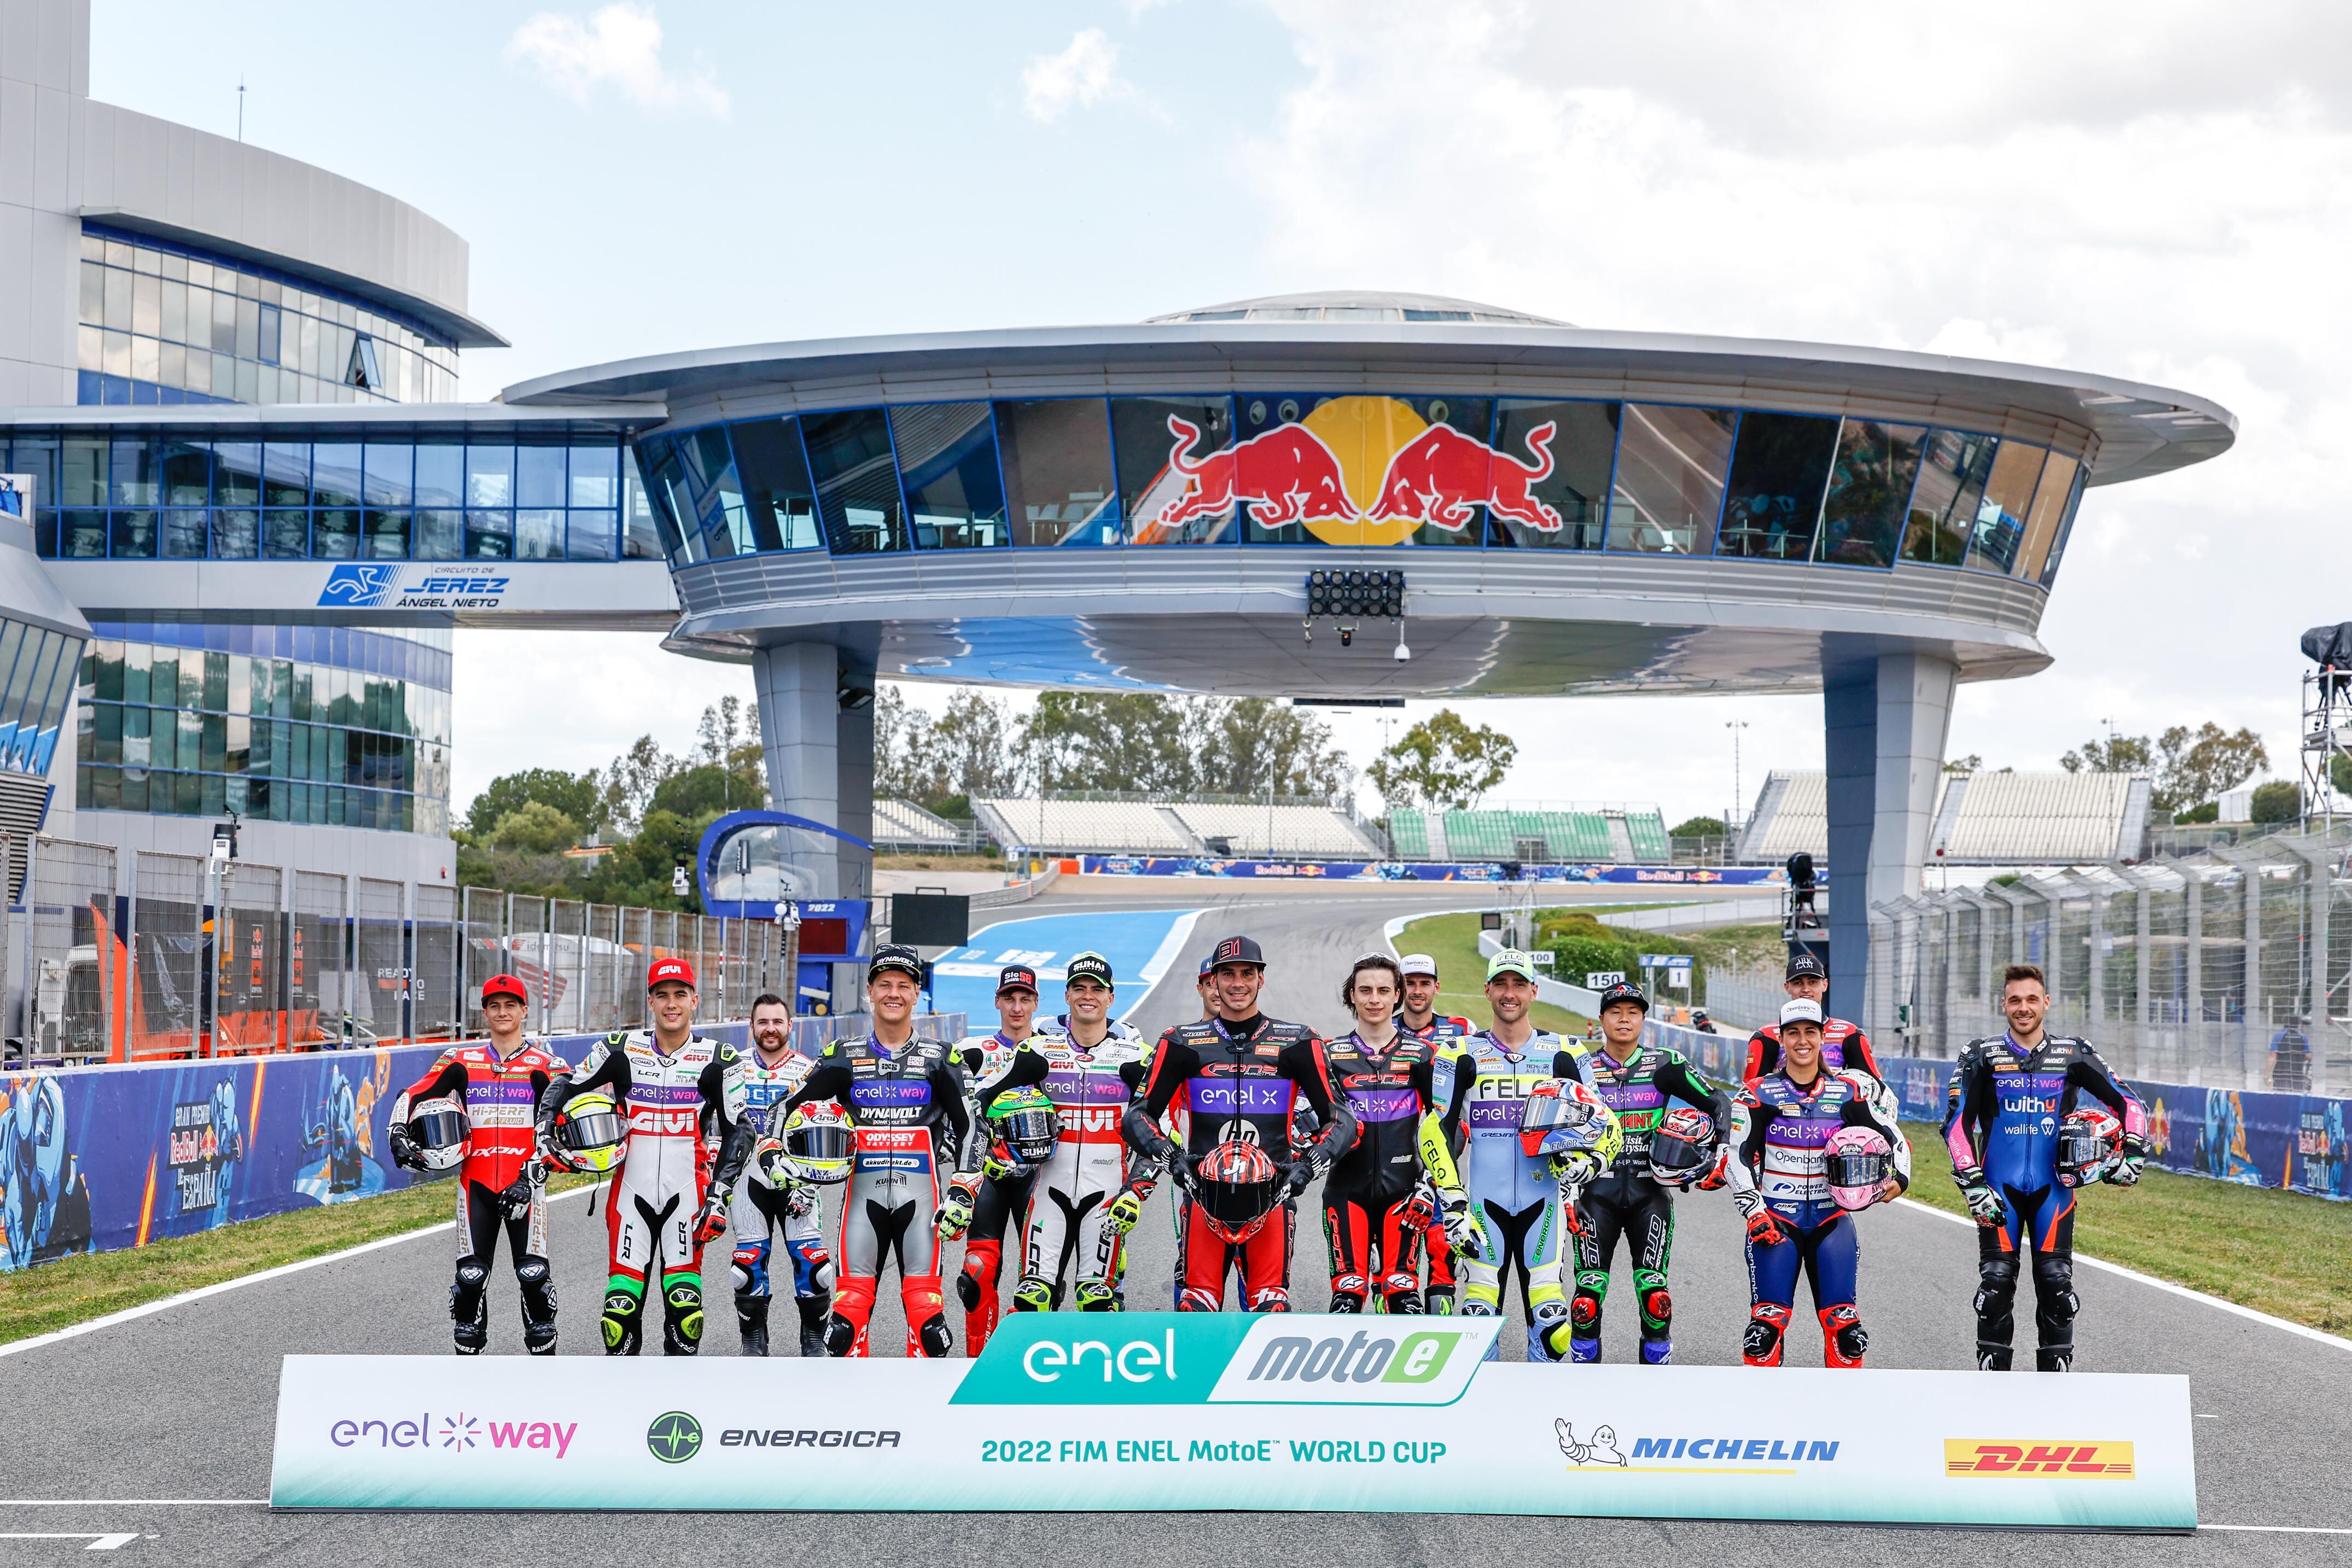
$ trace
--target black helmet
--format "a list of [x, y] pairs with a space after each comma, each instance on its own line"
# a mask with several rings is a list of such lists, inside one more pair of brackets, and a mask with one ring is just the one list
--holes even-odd
[[1685, 1106], [1670, 1110], [1651, 1132], [1647, 1149], [1651, 1177], [1660, 1185], [1671, 1187], [1686, 1186], [1706, 1174], [1716, 1160], [1717, 1134], [1713, 1119], [1699, 1109]]

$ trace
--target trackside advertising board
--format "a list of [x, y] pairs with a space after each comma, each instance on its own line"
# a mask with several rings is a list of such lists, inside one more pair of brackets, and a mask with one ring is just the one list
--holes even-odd
[[1499, 1319], [1058, 1313], [1011, 1317], [976, 1361], [691, 1360], [288, 1356], [283, 1366], [272, 1481], [272, 1505], [290, 1509], [964, 1511], [1274, 1510], [1706, 1518], [2165, 1530], [2196, 1526], [2188, 1380], [2179, 1376], [1531, 1365], [1484, 1361]]

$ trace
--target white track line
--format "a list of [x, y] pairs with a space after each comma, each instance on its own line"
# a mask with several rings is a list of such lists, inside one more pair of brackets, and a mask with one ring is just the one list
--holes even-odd
[[[2127, 1268], [2077, 1253], [2073, 1260], [2162, 1291], [2193, 1301], [2254, 1322], [2345, 1351], [2352, 1351], [2352, 1340], [2341, 1337]], [[1895, 1200], [1906, 1207], [1973, 1228], [1975, 1220], [1906, 1197]], [[2210, 1526], [2205, 1528], [2258, 1528]]]
[[[352, 1247], [185, 1291], [42, 1334], [0, 1345], [1, 1358], [78, 1337], [241, 1288], [284, 1277], [453, 1229], [455, 1220], [444, 1221]], [[593, 1185], [550, 1197], [550, 1204], [597, 1190]]]
[[2223, 1524], [2201, 1523], [2196, 1528], [2200, 1533], [2210, 1531], [2250, 1532], [2352, 1535], [2352, 1527], [2309, 1527], [2245, 1524]]
[[0, 1540], [84, 1540], [89, 1542], [85, 1551], [113, 1551], [141, 1538], [138, 1532], [0, 1532]]
[[0, 1500], [0, 1509], [46, 1507], [98, 1507], [268, 1506], [268, 1500], [177, 1499], [100, 1499], [97, 1500]]

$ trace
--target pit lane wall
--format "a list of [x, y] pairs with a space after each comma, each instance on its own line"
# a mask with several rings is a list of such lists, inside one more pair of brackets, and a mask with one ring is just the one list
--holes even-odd
[[1201, 877], [1321, 881], [1400, 881], [1775, 887], [1788, 886], [1786, 871], [1777, 867], [1719, 867], [1590, 864], [1543, 864], [1511, 867], [1502, 862], [1328, 862], [1083, 855], [1060, 861], [1065, 873], [1150, 877]]
[[[0, 1272], [22, 1269], [72, 1254], [118, 1249], [309, 1206], [349, 1202], [406, 1186], [420, 1178], [393, 1164], [383, 1139], [393, 1103], [446, 1045], [431, 1045], [53, 1070], [0, 1076]], [[864, 1023], [861, 1017], [798, 1019], [794, 1044], [807, 1054]], [[919, 1035], [952, 1040], [965, 1032], [959, 1012], [919, 1018]], [[552, 1036], [551, 1048], [575, 1061], [600, 1035]], [[699, 1031], [745, 1048], [745, 1024], [704, 1025]]]
[[[2352, 1199], [2352, 1147], [2347, 1147], [2347, 1124], [2352, 1124], [2352, 1100], [2288, 1092], [2241, 1091], [2126, 1079], [2147, 1111], [2153, 1163], [2169, 1171], [2247, 1185], [2286, 1189], [2340, 1201]], [[1942, 1123], [1952, 1061], [1881, 1055], [1879, 1061], [1898, 1097], [1905, 1120]], [[1645, 1037], [1680, 1051], [1712, 1080], [1738, 1083], [1744, 1067], [1746, 1037], [1709, 1034], [1674, 1025], [1652, 1023]]]
[[984, 1511], [1255, 1510], [1610, 1516], [2172, 1530], [2197, 1523], [2188, 1379], [2178, 1375], [2076, 1374], [2059, 1400], [2042, 1379], [1981, 1373], [1591, 1365], [1572, 1369], [1484, 1360], [1505, 1320], [1135, 1312], [1013, 1314], [977, 1360], [614, 1360], [587, 1378], [541, 1357], [286, 1357], [280, 1379], [271, 1503], [288, 1509]]

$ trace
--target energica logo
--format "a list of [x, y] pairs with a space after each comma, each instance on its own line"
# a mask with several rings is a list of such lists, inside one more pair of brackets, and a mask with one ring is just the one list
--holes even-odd
[[648, 1449], [656, 1458], [666, 1464], [682, 1463], [695, 1457], [702, 1444], [703, 1431], [698, 1419], [686, 1412], [672, 1411], [657, 1416], [647, 1429]]

